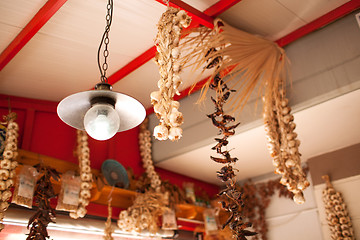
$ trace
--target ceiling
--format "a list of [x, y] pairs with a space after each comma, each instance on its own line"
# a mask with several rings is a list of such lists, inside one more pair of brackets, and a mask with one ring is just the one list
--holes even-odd
[[[4, 94], [59, 102], [68, 95], [93, 88], [100, 78], [96, 60], [97, 49], [105, 26], [106, 0], [77, 1], [73, 0], [1, 0], [0, 5], [0, 83], [0, 93]], [[170, 5], [176, 5], [187, 10], [195, 22], [211, 27], [211, 19], [218, 16], [237, 28], [262, 36], [283, 46], [359, 8], [359, 1], [337, 0], [305, 0], [301, 1], [285, 0], [171, 0]], [[157, 65], [151, 60], [155, 54], [154, 41], [157, 30], [157, 22], [166, 8], [162, 0], [123, 0], [114, 2], [114, 17], [110, 35], [108, 76], [114, 91], [125, 93], [136, 98], [151, 112], [150, 93], [156, 89], [159, 76]], [[302, 144], [300, 149], [303, 154], [303, 159], [360, 142], [360, 129], [357, 125], [360, 120], [360, 109], [356, 103], [360, 103], [360, 93], [357, 86], [351, 89], [329, 97], [319, 105], [307, 104], [298, 109], [294, 119], [298, 124], [298, 131]], [[238, 180], [271, 172], [273, 168], [266, 151], [264, 134], [259, 121], [256, 121], [231, 139], [234, 154], [241, 160], [236, 167], [240, 170]], [[212, 183], [219, 184], [214, 173], [220, 167], [209, 160], [211, 143], [198, 141], [190, 146], [158, 160], [154, 158], [157, 166]], [[180, 90], [186, 90], [191, 83], [193, 72], [185, 70], [182, 75], [184, 83]], [[184, 111], [196, 111], [193, 107], [184, 104]], [[154, 154], [163, 150], [159, 147], [154, 149]], [[196, 98], [186, 97], [188, 101], [194, 102]]]

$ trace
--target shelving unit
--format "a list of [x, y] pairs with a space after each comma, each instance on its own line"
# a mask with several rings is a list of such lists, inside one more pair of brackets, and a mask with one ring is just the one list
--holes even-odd
[[[94, 177], [94, 181], [93, 186], [91, 190], [91, 196], [90, 202], [107, 206], [108, 196], [112, 193], [112, 206], [118, 208], [125, 209], [131, 206], [136, 195], [141, 193], [133, 191], [116, 187], [109, 186], [104, 184], [102, 175], [99, 170], [92, 169], [92, 173]], [[17, 159], [18, 162], [23, 165], [29, 165], [33, 166], [41, 162], [46, 165], [55, 168], [58, 172], [63, 173], [71, 170], [76, 172], [78, 169], [78, 165], [73, 163], [28, 151], [19, 149], [19, 155]], [[177, 217], [192, 220], [203, 221], [203, 212], [205, 208], [200, 206], [196, 206], [191, 204], [177, 204], [176, 207]], [[53, 182], [55, 192], [59, 192], [61, 187], [61, 182], [57, 182]], [[16, 171], [18, 174], [21, 170], [21, 166], [20, 164]]]

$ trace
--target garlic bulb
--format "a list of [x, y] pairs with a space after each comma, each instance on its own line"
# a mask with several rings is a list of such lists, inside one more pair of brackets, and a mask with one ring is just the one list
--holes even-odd
[[0, 202], [0, 232], [4, 227], [2, 221], [4, 216], [4, 212], [8, 209], [9, 204], [7, 201], [11, 198], [12, 194], [10, 190], [14, 183], [13, 180], [16, 174], [15, 169], [18, 164], [16, 160], [18, 154], [17, 139], [19, 135], [18, 133], [19, 129], [18, 125], [15, 121], [17, 117], [16, 113], [12, 112], [5, 116], [4, 117], [6, 126], [7, 124], [6, 133], [5, 145], [3, 155], [0, 162], [0, 197], [1, 195]]
[[[159, 140], [164, 140], [169, 139], [173, 141], [181, 138], [181, 131], [178, 131], [179, 135], [169, 138], [168, 132], [173, 127], [179, 127], [183, 122], [183, 118], [181, 112], [173, 112], [174, 101], [173, 99], [175, 94], [179, 95], [179, 88], [182, 83], [179, 73], [180, 74], [182, 67], [179, 62], [180, 52], [178, 47], [180, 38], [181, 31], [183, 27], [188, 27], [191, 21], [185, 11], [170, 7], [168, 7], [166, 12], [162, 16], [158, 24], [158, 32], [155, 40], [156, 44], [157, 54], [155, 58], [155, 61], [159, 67], [159, 72], [161, 77], [158, 83], [159, 91], [151, 92], [151, 102], [154, 107], [154, 111], [160, 120], [159, 127], [154, 128], [154, 137]], [[176, 110], [180, 107], [177, 105]], [[167, 128], [167, 132], [164, 128]]]
[[326, 187], [323, 191], [323, 201], [325, 206], [325, 210], [327, 217], [329, 227], [330, 225], [331, 235], [332, 239], [336, 240], [339, 239], [355, 240], [355, 235], [352, 226], [351, 220], [348, 213], [346, 205], [342, 197], [340, 192], [337, 192], [331, 184], [329, 176], [326, 175], [322, 177], [326, 183]]
[[86, 208], [89, 203], [89, 199], [91, 198], [91, 194], [90, 190], [92, 186], [92, 176], [90, 164], [90, 150], [88, 146], [88, 138], [87, 133], [83, 131], [77, 130], [77, 153], [79, 164], [81, 184], [80, 186], [79, 201], [78, 209], [76, 211], [69, 214], [70, 217], [76, 219], [80, 217], [81, 218], [85, 217], [87, 211]]
[[288, 100], [285, 96], [285, 92], [281, 90], [279, 95], [279, 93], [263, 98], [264, 104], [264, 121], [266, 134], [268, 143], [267, 146], [273, 160], [273, 164], [275, 167], [275, 173], [283, 175], [281, 179], [281, 184], [285, 185], [294, 195], [294, 201], [298, 204], [304, 203], [305, 201], [302, 191], [306, 189], [310, 185], [302, 168], [299, 150], [300, 141], [296, 139], [297, 135], [294, 131], [296, 124], [293, 122], [294, 118], [291, 113], [291, 109], [288, 105]]

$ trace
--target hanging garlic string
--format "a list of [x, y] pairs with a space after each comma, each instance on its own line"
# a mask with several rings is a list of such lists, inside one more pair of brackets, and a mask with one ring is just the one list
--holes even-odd
[[276, 168], [274, 173], [282, 175], [280, 183], [286, 186], [288, 190], [294, 194], [293, 200], [298, 204], [301, 204], [305, 202], [303, 191], [310, 185], [302, 168], [299, 150], [300, 141], [297, 139], [297, 135], [294, 131], [297, 125], [293, 122], [294, 118], [291, 113], [291, 109], [288, 105], [288, 100], [285, 96], [285, 91], [281, 89], [279, 93], [263, 98], [264, 102], [264, 122], [267, 140], [268, 142], [268, 149], [272, 158], [273, 164]]
[[178, 46], [182, 29], [188, 27], [191, 21], [185, 11], [170, 7], [168, 7], [165, 13], [163, 13], [158, 24], [158, 31], [155, 42], [157, 53], [155, 57], [155, 62], [159, 67], [160, 79], [158, 82], [159, 91], [151, 92], [151, 102], [154, 108], [154, 112], [161, 122], [154, 130], [154, 137], [159, 140], [164, 140], [169, 139], [173, 141], [181, 138], [182, 134], [182, 130], [180, 126], [183, 122], [183, 114], [178, 110], [180, 105], [179, 102], [173, 100], [175, 94], [179, 95], [179, 87], [182, 83], [180, 75], [182, 68], [179, 62], [180, 52]]
[[139, 143], [140, 153], [145, 171], [147, 175], [151, 182], [151, 188], [153, 188], [156, 192], [160, 192], [161, 181], [159, 176], [156, 172], [153, 163], [151, 152], [151, 133], [148, 129], [148, 124], [149, 120], [147, 117], [141, 125], [140, 124]]
[[[103, 239], [106, 240], [113, 240], [112, 233], [114, 232], [114, 228], [112, 226], [112, 220], [111, 222], [112, 216], [112, 206], [111, 208], [112, 196], [109, 200], [108, 198], [108, 215], [107, 219], [105, 223], [104, 235]], [[114, 186], [113, 187], [110, 194], [112, 193]]]
[[323, 197], [323, 201], [325, 206], [325, 210], [327, 217], [328, 224], [330, 228], [331, 234], [331, 238], [334, 240], [340, 239], [347, 240], [355, 240], [355, 236], [350, 217], [348, 212], [347, 207], [342, 196], [340, 192], [336, 191], [331, 183], [328, 175], [324, 175], [326, 176], [322, 176], [326, 184], [326, 188], [322, 191]]
[[15, 169], [18, 165], [16, 159], [18, 155], [18, 149], [17, 145], [19, 133], [18, 134], [19, 128], [18, 124], [15, 121], [17, 117], [16, 113], [10, 111], [8, 115], [4, 116], [5, 124], [7, 124], [6, 133], [5, 146], [4, 150], [0, 164], [1, 169], [0, 170], [0, 232], [4, 228], [4, 224], [2, 222], [5, 212], [9, 206], [8, 200], [12, 197], [12, 193], [10, 189], [14, 184], [14, 179], [16, 174]]
[[80, 174], [81, 183], [80, 188], [79, 199], [79, 203], [78, 207], [76, 211], [69, 214], [71, 218], [77, 219], [78, 217], [83, 218], [86, 214], [87, 211], [86, 208], [89, 204], [89, 200], [91, 196], [90, 190], [92, 186], [92, 176], [90, 164], [90, 151], [88, 145], [88, 136], [85, 131], [77, 130], [77, 148], [76, 152], [78, 157]]

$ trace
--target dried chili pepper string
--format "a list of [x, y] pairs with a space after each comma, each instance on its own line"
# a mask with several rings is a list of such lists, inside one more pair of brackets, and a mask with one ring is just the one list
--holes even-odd
[[55, 181], [59, 181], [59, 173], [54, 169], [49, 167], [42, 164], [38, 164], [34, 166], [38, 172], [43, 173], [43, 174], [39, 179], [36, 184], [35, 195], [34, 193], [35, 202], [38, 206], [38, 210], [36, 212], [29, 220], [27, 228], [31, 225], [30, 231], [28, 235], [27, 240], [44, 240], [49, 237], [47, 230], [47, 227], [50, 222], [55, 222], [56, 214], [55, 209], [51, 207], [50, 203], [50, 199], [56, 197], [51, 181], [52, 177]]
[[[209, 156], [212, 160], [219, 163], [226, 164], [220, 171], [217, 171], [217, 177], [222, 181], [226, 183], [226, 188], [217, 195], [221, 196], [225, 196], [226, 200], [220, 202], [224, 210], [230, 213], [230, 215], [226, 222], [222, 226], [223, 230], [227, 225], [232, 230], [236, 239], [242, 240], [246, 240], [246, 236], [252, 236], [257, 233], [245, 229], [253, 225], [249, 222], [244, 222], [243, 220], [242, 211], [244, 207], [243, 194], [236, 189], [234, 179], [235, 175], [233, 167], [230, 165], [235, 163], [238, 159], [235, 157], [231, 157], [229, 149], [223, 150], [228, 144], [227, 138], [235, 134], [235, 128], [241, 123], [238, 123], [228, 126], [228, 124], [235, 121], [235, 118], [229, 115], [224, 114], [223, 106], [226, 102], [231, 94], [234, 90], [229, 89], [222, 79], [220, 74], [216, 74], [213, 82], [209, 87], [216, 91], [216, 98], [211, 97], [211, 99], [215, 106], [215, 112], [211, 114], [207, 115], [212, 121], [213, 125], [217, 127], [223, 136], [222, 138], [214, 138], [218, 143], [211, 149], [215, 151], [223, 157], [217, 157]], [[219, 67], [222, 61], [222, 57], [216, 57], [208, 64], [206, 68]], [[208, 53], [216, 51], [215, 49], [210, 49]]]

